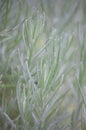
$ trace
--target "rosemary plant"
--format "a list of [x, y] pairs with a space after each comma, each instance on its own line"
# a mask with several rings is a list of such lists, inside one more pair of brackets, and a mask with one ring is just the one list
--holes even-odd
[[40, 0], [33, 1], [27, 0], [20, 0], [16, 1], [10, 0], [0, 0], [0, 130], [63, 130], [86, 130], [86, 67], [86, 63], [85, 59], [86, 53], [86, 47], [85, 43], [86, 39], [86, 23], [85, 14], [86, 10], [85, 7], [86, 3], [85, 0], [82, 1], [78, 0], [74, 1], [62, 0]]

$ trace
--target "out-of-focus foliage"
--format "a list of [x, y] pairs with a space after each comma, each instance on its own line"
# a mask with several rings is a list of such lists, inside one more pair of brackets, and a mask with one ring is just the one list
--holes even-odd
[[0, 0], [0, 130], [63, 130], [86, 130], [86, 78], [86, 61], [85, 63], [86, 55], [86, 43], [85, 45], [86, 37], [86, 20], [85, 16], [86, 8], [85, 10], [86, 4], [85, 0], [70, 0], [25, 0]]

